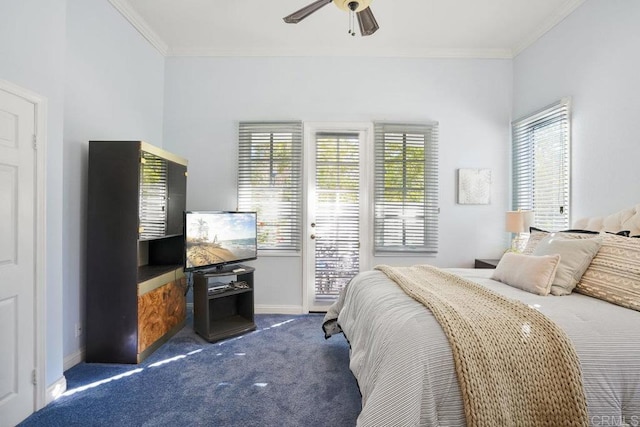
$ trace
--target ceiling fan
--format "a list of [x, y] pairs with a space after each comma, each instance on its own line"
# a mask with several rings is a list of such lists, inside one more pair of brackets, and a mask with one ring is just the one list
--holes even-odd
[[[371, 35], [377, 31], [379, 27], [377, 22], [369, 6], [371, 0], [318, 0], [283, 18], [286, 23], [297, 23], [326, 5], [332, 2], [341, 9], [349, 12], [351, 16], [351, 22], [353, 22], [353, 13], [357, 16], [359, 26], [362, 36], [367, 36]], [[349, 34], [356, 35], [352, 28], [352, 24], [350, 24]]]

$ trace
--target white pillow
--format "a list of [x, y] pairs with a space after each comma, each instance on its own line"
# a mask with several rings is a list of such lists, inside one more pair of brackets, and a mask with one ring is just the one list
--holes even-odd
[[509, 252], [504, 254], [497, 266], [491, 278], [517, 288], [540, 295], [547, 295], [555, 278], [557, 269], [561, 259], [561, 256], [557, 254], [553, 255], [537, 256], [514, 253]]
[[569, 295], [573, 290], [581, 278], [602, 245], [602, 239], [599, 237], [584, 239], [571, 239], [563, 237], [560, 233], [548, 236], [540, 241], [533, 252], [534, 256], [559, 254], [561, 258], [550, 292], [554, 295]]
[[598, 236], [598, 232], [591, 232], [587, 230], [569, 230], [554, 232], [545, 231], [534, 227], [530, 227], [530, 233], [525, 248], [521, 253], [530, 255], [533, 254], [537, 246], [541, 240], [551, 235], [559, 235], [567, 239], [590, 239]]

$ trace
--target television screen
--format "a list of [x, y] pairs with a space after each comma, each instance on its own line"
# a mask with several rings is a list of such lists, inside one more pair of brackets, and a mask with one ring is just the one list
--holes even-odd
[[185, 216], [185, 271], [191, 271], [199, 269], [220, 268], [225, 265], [256, 259], [257, 255], [257, 214], [253, 212], [202, 211], [198, 212], [186, 211]]

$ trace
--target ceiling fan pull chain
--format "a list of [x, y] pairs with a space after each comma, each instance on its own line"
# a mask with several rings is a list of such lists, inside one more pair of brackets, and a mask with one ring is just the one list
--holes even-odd
[[348, 33], [352, 35], [353, 36], [355, 36], [354, 25], [354, 12], [350, 10], [348, 14], [349, 16], [349, 29]]
[[353, 36], [355, 36], [355, 16], [356, 10], [359, 6], [359, 3], [356, 1], [352, 1], [348, 3], [349, 15], [349, 33]]
[[357, 16], [355, 11], [353, 11], [352, 14], [352, 25], [353, 29], [352, 32], [352, 36], [354, 36], [356, 35], [355, 31], [356, 23], [356, 16]]

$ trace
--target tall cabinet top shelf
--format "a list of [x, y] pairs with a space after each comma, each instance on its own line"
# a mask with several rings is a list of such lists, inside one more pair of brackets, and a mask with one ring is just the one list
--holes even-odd
[[120, 140], [116, 141], [104, 140], [94, 140], [90, 141], [90, 145], [111, 144], [110, 147], [115, 147], [119, 145], [122, 147], [133, 147], [140, 151], [150, 153], [162, 158], [184, 166], [188, 166], [188, 160], [180, 156], [158, 147], [144, 141], [128, 140]]
[[163, 149], [152, 145], [143, 141], [140, 141], [140, 147], [141, 151], [150, 153], [158, 156], [173, 162], [186, 166], [188, 165], [188, 161], [186, 159], [167, 151]]
[[105, 144], [113, 144], [113, 146], [121, 145], [122, 146], [135, 146], [140, 151], [150, 153], [162, 158], [184, 166], [188, 166], [188, 160], [180, 156], [153, 145], [144, 141], [134, 141], [136, 140], [126, 141], [122, 140], [116, 141], [96, 140], [94, 141], [90, 141], [90, 145]]

